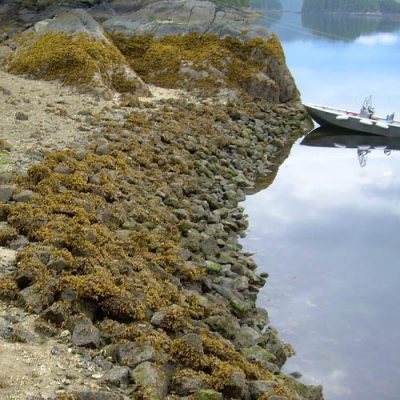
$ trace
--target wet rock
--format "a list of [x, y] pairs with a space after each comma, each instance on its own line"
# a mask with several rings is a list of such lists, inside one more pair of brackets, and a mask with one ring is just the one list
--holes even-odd
[[101, 381], [107, 384], [113, 385], [116, 386], [127, 385], [129, 381], [129, 373], [130, 371], [128, 367], [115, 367], [105, 373], [102, 378]]
[[234, 343], [237, 348], [245, 348], [253, 346], [258, 344], [264, 341], [265, 339], [263, 338], [261, 333], [257, 330], [253, 328], [246, 326], [242, 326], [236, 336]]
[[213, 330], [219, 333], [226, 338], [230, 339], [234, 339], [238, 332], [240, 328], [239, 322], [234, 316], [230, 315], [215, 315], [205, 319], [205, 323]]
[[139, 364], [143, 362], [150, 361], [156, 361], [157, 355], [156, 350], [152, 346], [147, 344], [139, 345], [131, 343], [127, 344], [122, 344], [118, 345], [117, 352], [117, 358], [120, 364], [133, 368]]
[[76, 322], [75, 326], [73, 331], [71, 340], [73, 344], [77, 346], [92, 347], [98, 347], [100, 343], [100, 335], [99, 330], [95, 327], [90, 319], [86, 318], [82, 318]]
[[247, 398], [246, 394], [248, 390], [246, 383], [246, 375], [242, 372], [233, 372], [223, 390], [224, 394], [229, 398], [234, 399], [238, 399]]
[[254, 381], [250, 382], [249, 387], [250, 394], [251, 398], [251, 400], [257, 400], [263, 395], [268, 395], [269, 392], [276, 387], [276, 385], [273, 381], [265, 380], [257, 380], [259, 381]]
[[131, 373], [131, 377], [136, 385], [138, 385], [147, 389], [147, 391], [151, 393], [152, 399], [162, 400], [167, 396], [168, 390], [168, 380], [166, 375], [162, 369], [158, 366], [149, 362], [143, 362], [134, 369]]

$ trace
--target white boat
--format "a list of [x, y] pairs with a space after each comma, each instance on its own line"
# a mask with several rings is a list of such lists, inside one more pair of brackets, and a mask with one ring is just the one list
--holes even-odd
[[394, 113], [389, 114], [386, 118], [379, 117], [374, 115], [374, 109], [371, 103], [371, 96], [365, 99], [360, 112], [347, 111], [326, 106], [307, 104], [303, 104], [309, 114], [316, 122], [322, 126], [334, 126], [350, 130], [364, 133], [389, 137], [400, 137], [400, 121], [394, 120]]

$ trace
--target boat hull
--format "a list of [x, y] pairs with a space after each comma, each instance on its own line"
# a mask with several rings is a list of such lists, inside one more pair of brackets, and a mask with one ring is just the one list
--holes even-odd
[[382, 120], [378, 120], [363, 118], [353, 113], [340, 110], [336, 110], [328, 107], [315, 106], [311, 105], [304, 105], [311, 118], [317, 122], [320, 126], [332, 126], [369, 134], [390, 137], [400, 137], [400, 124], [396, 122], [391, 124], [382, 122]]

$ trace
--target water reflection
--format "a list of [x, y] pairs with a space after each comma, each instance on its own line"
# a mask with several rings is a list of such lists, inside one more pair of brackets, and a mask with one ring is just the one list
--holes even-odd
[[373, 151], [382, 151], [387, 156], [391, 155], [392, 150], [400, 150], [400, 138], [387, 137], [375, 135], [357, 133], [344, 129], [333, 127], [320, 127], [315, 129], [305, 136], [300, 143], [301, 145], [319, 147], [345, 148], [356, 149], [357, 158], [361, 167], [365, 167], [367, 162], [367, 156]]
[[400, 354], [398, 350], [400, 322], [400, 314], [396, 312], [399, 299], [398, 284], [400, 273], [398, 266], [398, 233], [400, 218], [400, 177], [396, 172], [400, 163], [400, 153], [395, 151], [389, 159], [381, 151], [371, 152], [368, 168], [360, 168], [354, 159], [354, 148], [313, 147], [296, 144], [287, 160], [280, 168], [277, 178], [268, 189], [248, 198], [246, 202], [246, 209], [249, 215], [251, 232], [245, 242], [245, 248], [254, 253], [260, 269], [269, 272], [270, 277], [266, 287], [260, 294], [259, 304], [269, 310], [273, 325], [278, 327], [282, 337], [294, 345], [298, 354], [287, 362], [286, 372], [302, 371], [305, 383], [323, 383], [327, 400], [372, 400], [377, 398], [397, 400], [400, 389]]
[[[267, 189], [247, 198], [245, 205], [249, 217], [250, 231], [244, 242], [245, 249], [254, 253], [260, 270], [270, 274], [267, 286], [259, 294], [259, 305], [269, 309], [272, 324], [277, 327], [283, 339], [294, 345], [297, 355], [288, 361], [286, 372], [301, 371], [305, 382], [323, 384], [326, 400], [398, 400], [400, 391], [400, 315], [398, 311], [400, 271], [398, 266], [400, 217], [400, 153], [396, 142], [380, 144], [370, 137], [370, 143], [343, 142], [344, 138], [320, 137], [315, 134], [303, 140], [319, 145], [294, 145], [290, 155], [280, 168], [276, 178]], [[282, 38], [288, 64], [305, 102], [338, 106], [345, 109], [357, 109], [361, 99], [373, 93], [378, 115], [400, 110], [399, 92], [400, 28], [398, 21], [375, 22], [375, 31], [370, 33], [371, 22], [368, 17], [353, 30], [330, 22], [328, 27], [304, 27], [301, 13], [283, 13], [280, 21], [273, 22], [267, 13], [265, 20]], [[366, 168], [360, 168], [356, 153], [358, 146], [369, 151]], [[318, 33], [324, 30], [346, 39], [331, 40]], [[394, 151], [387, 158], [383, 146]]]
[[375, 17], [355, 16], [348, 15], [348, 16], [328, 14], [306, 14], [302, 13], [302, 23], [304, 27], [309, 29], [317, 36], [321, 36], [333, 40], [353, 40], [361, 36], [372, 33], [383, 32], [393, 32], [400, 29], [400, 18]]
[[370, 35], [371, 33], [378, 34], [389, 34], [400, 30], [400, 16], [378, 16], [370, 17], [351, 15], [319, 14], [311, 14], [288, 11], [282, 12], [266, 12], [258, 22], [267, 28], [275, 32], [283, 41], [306, 40], [313, 40], [313, 38], [318, 37], [331, 41], [347, 42], [355, 40], [361, 37]]

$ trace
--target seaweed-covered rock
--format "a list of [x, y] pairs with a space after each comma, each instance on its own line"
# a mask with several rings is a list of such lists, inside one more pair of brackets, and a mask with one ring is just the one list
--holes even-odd
[[35, 25], [37, 33], [27, 32], [24, 37], [23, 43], [14, 54], [9, 63], [9, 71], [16, 74], [26, 74], [36, 79], [53, 80], [59, 79], [64, 83], [78, 88], [84, 91], [92, 89], [115, 90], [119, 92], [129, 92], [141, 95], [150, 95], [149, 89], [131, 68], [117, 48], [108, 40], [99, 24], [82, 10], [74, 10], [62, 14], [49, 21], [42, 21]]
[[139, 365], [131, 372], [131, 376], [134, 382], [138, 387], [138, 391], [143, 391], [150, 394], [150, 398], [155, 400], [157, 399], [161, 400], [165, 398], [168, 392], [168, 380], [165, 374], [160, 367], [155, 364], [148, 362], [144, 362]]

